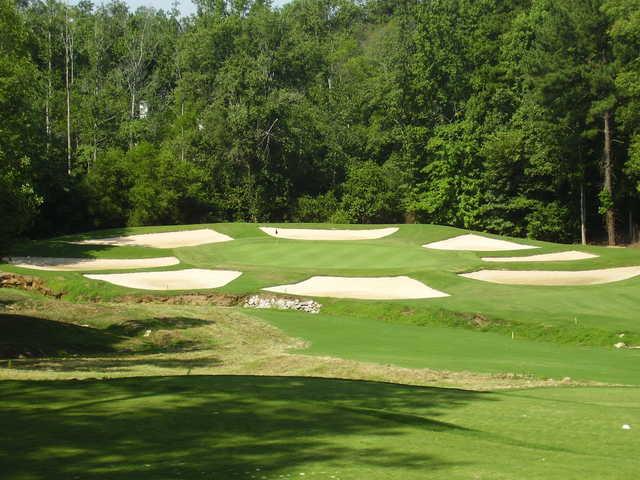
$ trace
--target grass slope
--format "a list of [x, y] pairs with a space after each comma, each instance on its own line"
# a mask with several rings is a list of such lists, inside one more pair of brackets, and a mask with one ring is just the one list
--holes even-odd
[[289, 335], [309, 341], [311, 346], [303, 351], [308, 354], [332, 356], [368, 362], [396, 365], [409, 368], [427, 368], [439, 370], [464, 371], [487, 373], [509, 373], [531, 375], [543, 378], [589, 380], [607, 383], [640, 385], [640, 350], [619, 350], [558, 344], [515, 339], [492, 333], [479, 334], [475, 332], [435, 326], [423, 327], [382, 322], [369, 319], [327, 315], [313, 316], [293, 312], [259, 311], [254, 314], [280, 328]]

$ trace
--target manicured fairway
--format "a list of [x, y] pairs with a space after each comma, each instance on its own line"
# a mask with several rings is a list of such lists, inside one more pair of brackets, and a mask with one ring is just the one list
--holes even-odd
[[[637, 456], [640, 446], [640, 390], [636, 388], [565, 388], [487, 393], [452, 389], [417, 387], [358, 381], [271, 377], [197, 377], [139, 378], [106, 381], [0, 382], [0, 420], [4, 432], [11, 432], [0, 450], [0, 478], [13, 480], [90, 479], [270, 479], [291, 478], [355, 480], [456, 479], [635, 479], [640, 463]], [[633, 425], [631, 431], [620, 428], [625, 423]]]
[[255, 315], [284, 330], [287, 334], [309, 341], [311, 346], [300, 352], [317, 355], [326, 355], [362, 361], [394, 365], [411, 368], [429, 368], [439, 370], [524, 374], [559, 380], [569, 377], [575, 380], [589, 380], [607, 383], [640, 385], [640, 350], [620, 350], [557, 344], [515, 339], [492, 333], [479, 333], [459, 329], [431, 326], [425, 327], [388, 323], [370, 319], [322, 315], [314, 316], [294, 312], [258, 311]]

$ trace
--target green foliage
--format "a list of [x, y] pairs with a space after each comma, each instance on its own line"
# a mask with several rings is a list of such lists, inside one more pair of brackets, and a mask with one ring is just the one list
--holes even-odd
[[393, 165], [387, 164], [380, 166], [371, 161], [353, 165], [348, 171], [347, 178], [343, 186], [343, 193], [340, 208], [350, 223], [393, 223], [399, 221], [402, 217], [400, 184], [398, 181], [401, 174]]
[[0, 0], [0, 88], [0, 245], [7, 243], [23, 233], [30, 227], [42, 201], [34, 186], [33, 159], [38, 158], [40, 144], [34, 130], [37, 119], [37, 92], [32, 82], [38, 78], [38, 73], [28, 54], [27, 47], [27, 28], [15, 9], [13, 0]]
[[[617, 211], [639, 206], [633, 140], [640, 132], [640, 67], [637, 61], [640, 31], [636, 0], [429, 1], [415, 2], [295, 1], [278, 10], [266, 2], [200, 2], [197, 15], [181, 19], [177, 13], [142, 8], [133, 12], [118, 1], [94, 8], [85, 2], [72, 7], [56, 1], [27, 3], [1, 0], [0, 113], [3, 123], [0, 146], [6, 164], [3, 180], [16, 198], [35, 192], [23, 217], [32, 219], [10, 232], [11, 237], [31, 225], [30, 234], [75, 230], [86, 227], [229, 219], [251, 221], [299, 220], [365, 222], [411, 219], [570, 242], [579, 238], [580, 192], [585, 191], [588, 229], [595, 239], [603, 229], [597, 203], [602, 184], [605, 114], [611, 121], [613, 194], [609, 205]], [[71, 157], [72, 176], [67, 174], [67, 154]], [[31, 167], [19, 166], [25, 157]]]
[[203, 183], [205, 175], [197, 166], [174, 158], [169, 152], [159, 151], [149, 143], [140, 143], [126, 153], [116, 149], [109, 150], [105, 155], [100, 157], [87, 176], [85, 185], [89, 201], [88, 207], [93, 218], [106, 223], [94, 225], [105, 227], [123, 225], [176, 224], [195, 223], [207, 220], [215, 206], [210, 204], [206, 197]]
[[606, 213], [614, 208], [614, 202], [610, 192], [604, 189], [600, 191], [598, 196], [599, 204], [598, 211], [601, 215], [605, 215]]
[[338, 208], [338, 202], [333, 192], [328, 193], [312, 197], [306, 195], [298, 198], [298, 203], [296, 211], [294, 215], [294, 221], [306, 223], [311, 223], [328, 222], [332, 217]]
[[[36, 214], [39, 207], [43, 199], [35, 193], [33, 186], [28, 183], [28, 173], [29, 164], [27, 159], [23, 158], [17, 168], [0, 168], [0, 205], [0, 245], [4, 245], [27, 230]], [[8, 163], [2, 151], [0, 151], [0, 166]]]

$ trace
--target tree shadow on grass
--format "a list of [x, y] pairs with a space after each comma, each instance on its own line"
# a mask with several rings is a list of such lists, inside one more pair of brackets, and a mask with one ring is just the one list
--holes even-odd
[[[179, 374], [188, 374], [195, 368], [209, 368], [222, 365], [221, 361], [215, 357], [209, 356], [202, 358], [164, 358], [149, 354], [138, 354], [133, 358], [122, 357], [118, 354], [110, 356], [67, 358], [55, 358], [20, 360], [14, 360], [11, 365], [12, 369], [21, 370], [65, 373], [82, 372], [92, 372], [98, 375], [107, 377], [111, 374], [120, 373], [140, 373], [140, 369], [145, 367], [171, 369], [177, 369]], [[187, 342], [186, 350], [192, 345]]]
[[142, 319], [130, 320], [115, 324], [109, 326], [106, 331], [117, 335], [134, 336], [149, 330], [169, 329], [174, 330], [184, 329], [200, 327], [209, 324], [215, 323], [215, 320], [205, 320], [187, 317], [155, 317], [147, 319]]
[[74, 354], [93, 354], [115, 352], [114, 345], [122, 339], [112, 333], [89, 327], [83, 327], [67, 323], [31, 316], [0, 313], [0, 358], [15, 358], [20, 356], [35, 357]]
[[193, 479], [278, 478], [282, 475], [305, 473], [305, 478], [340, 478], [344, 471], [351, 472], [350, 478], [360, 478], [373, 472], [383, 479], [387, 473], [395, 478], [426, 478], [430, 471], [454, 466], [431, 452], [430, 443], [443, 433], [465, 434], [466, 429], [437, 419], [445, 412], [475, 401], [490, 401], [493, 397], [481, 393], [454, 389], [414, 387], [372, 382], [286, 377], [218, 376], [191, 376], [72, 382], [3, 382], [0, 386], [0, 400], [4, 405], [0, 417], [4, 431], [12, 431], [12, 441], [7, 444], [2, 462], [6, 479], [20, 474], [33, 479], [77, 478], [107, 480], [177, 478]]
[[[25, 315], [0, 313], [0, 358], [35, 357], [58, 357], [72, 355], [96, 355], [126, 353], [119, 345], [125, 340], [143, 335], [147, 332], [157, 332], [158, 335], [137, 343], [135, 349], [137, 353], [177, 352], [192, 351], [198, 349], [198, 344], [191, 340], [183, 338], [175, 332], [179, 330], [199, 327], [212, 323], [212, 321], [185, 317], [159, 317], [131, 320], [111, 325], [105, 329], [101, 329]], [[59, 363], [54, 369], [69, 370], [75, 368], [74, 364], [66, 365]], [[25, 368], [38, 369], [39, 362], [24, 362]], [[84, 359], [85, 363], [90, 364], [101, 360]]]

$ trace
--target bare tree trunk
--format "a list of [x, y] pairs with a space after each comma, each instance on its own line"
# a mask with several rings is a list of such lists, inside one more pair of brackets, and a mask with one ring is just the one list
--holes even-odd
[[184, 102], [182, 102], [181, 105], [181, 161], [184, 162], [185, 156], [184, 132]]
[[[101, 59], [100, 49], [101, 47], [101, 39], [98, 32], [99, 21], [102, 17], [100, 12], [100, 18], [97, 13], [94, 17], [93, 53], [92, 57], [93, 65], [94, 99], [99, 99], [99, 66]], [[92, 159], [88, 161], [87, 172], [96, 164], [98, 145], [98, 124], [99, 122], [97, 110], [94, 102], [91, 110], [93, 123], [92, 146]]]
[[[136, 111], [135, 106], [137, 91], [142, 90], [145, 77], [144, 73], [150, 62], [156, 49], [158, 41], [149, 37], [149, 30], [152, 29], [152, 16], [146, 15], [143, 20], [141, 30], [137, 33], [130, 31], [126, 34], [131, 37], [127, 47], [127, 53], [125, 63], [125, 76], [131, 99], [130, 119], [132, 124], [136, 116]], [[129, 132], [129, 148], [132, 148], [134, 138], [133, 125], [131, 125]]]
[[131, 122], [129, 128], [129, 149], [132, 149], [133, 145], [133, 123], [132, 123], [135, 118], [135, 100], [136, 98], [135, 91], [132, 87], [131, 92], [130, 118]]
[[580, 191], [580, 207], [581, 213], [580, 211], [581, 223], [581, 241], [582, 245], [587, 245], [586, 228], [586, 210], [585, 201], [584, 184], [581, 184]]
[[65, 52], [65, 79], [66, 101], [66, 105], [67, 113], [66, 117], [67, 129], [67, 166], [68, 174], [71, 175], [71, 122], [70, 99], [70, 71], [69, 73], [70, 65], [70, 37], [68, 13], [65, 8], [65, 36], [64, 40]]
[[[613, 183], [612, 176], [613, 164], [611, 138], [611, 113], [608, 109], [603, 115], [604, 125], [604, 189], [612, 201], [613, 197]], [[615, 216], [614, 210], [612, 205], [608, 205], [606, 213], [606, 223], [608, 239], [608, 245], [616, 245]]]

